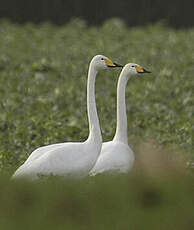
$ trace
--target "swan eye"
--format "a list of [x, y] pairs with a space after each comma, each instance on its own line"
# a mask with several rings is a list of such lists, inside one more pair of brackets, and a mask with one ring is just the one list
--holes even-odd
[[135, 67], [133, 64], [131, 67]]
[[101, 58], [101, 60], [104, 60], [104, 58]]

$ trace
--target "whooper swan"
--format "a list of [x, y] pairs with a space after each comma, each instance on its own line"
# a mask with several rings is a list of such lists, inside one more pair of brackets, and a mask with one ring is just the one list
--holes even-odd
[[55, 144], [41, 147], [32, 152], [32, 153], [23, 165], [18, 168], [14, 174], [12, 178], [21, 178], [25, 177], [31, 179], [38, 179], [40, 175], [58, 175], [67, 176], [82, 177], [87, 175], [94, 165], [100, 153], [102, 144], [101, 130], [100, 129], [98, 116], [96, 108], [95, 93], [95, 82], [96, 76], [99, 70], [117, 67], [121, 67], [122, 66], [113, 62], [108, 58], [102, 55], [96, 55], [91, 61], [89, 66], [87, 86], [87, 109], [89, 125], [89, 136], [85, 142], [74, 142]]
[[93, 169], [91, 170], [90, 175], [94, 175], [102, 173], [125, 173], [129, 171], [133, 165], [134, 161], [134, 154], [132, 150], [128, 145], [127, 124], [126, 104], [125, 99], [125, 91], [127, 83], [130, 78], [134, 76], [139, 76], [144, 73], [151, 73], [146, 70], [139, 65], [131, 63], [125, 65], [119, 77], [117, 88], [117, 123], [116, 132], [114, 137], [112, 141], [106, 142], [102, 144], [101, 152]]

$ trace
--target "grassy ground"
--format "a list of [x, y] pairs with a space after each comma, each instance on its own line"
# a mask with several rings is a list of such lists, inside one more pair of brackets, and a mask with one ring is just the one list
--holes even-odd
[[15, 182], [0, 179], [0, 227], [4, 230], [23, 230], [27, 229], [31, 230], [35, 229], [39, 230], [43, 229], [50, 230], [62, 230], [66, 229], [71, 230], [87, 230], [91, 229], [98, 230], [124, 230], [128, 229], [135, 230], [163, 230], [168, 229], [185, 230], [193, 230], [194, 226], [194, 195], [193, 176], [168, 171], [168, 174], [159, 174], [154, 176], [150, 176], [140, 173], [112, 177], [98, 176], [94, 178], [86, 178], [81, 181], [65, 181], [59, 178], [50, 178], [50, 180], [44, 180], [34, 183], [28, 183], [23, 181]]
[[[0, 169], [5, 170], [18, 167], [25, 160], [32, 150], [40, 146], [63, 141], [76, 141], [83, 140], [87, 137], [88, 131], [86, 108], [86, 77], [89, 61], [96, 53], [104, 54], [121, 63], [136, 62], [153, 72], [151, 75], [129, 82], [127, 89], [127, 106], [129, 139], [134, 149], [139, 141], [154, 139], [160, 144], [169, 146], [191, 154], [188, 157], [193, 158], [192, 150], [194, 141], [194, 96], [193, 92], [194, 82], [193, 74], [194, 70], [193, 62], [194, 58], [193, 54], [194, 46], [192, 39], [194, 35], [194, 29], [177, 31], [157, 25], [140, 28], [128, 28], [119, 20], [109, 20], [100, 28], [89, 28], [81, 21], [75, 20], [65, 26], [58, 27], [47, 24], [36, 26], [28, 24], [23, 26], [15, 25], [5, 22], [1, 22], [0, 27], [0, 146]], [[115, 129], [115, 107], [117, 78], [119, 70], [101, 72], [97, 80], [96, 89], [98, 109], [104, 140], [112, 139]]]
[[[43, 180], [36, 184], [32, 184], [25, 182], [11, 182], [6, 178], [0, 178], [0, 228], [4, 230], [11, 229], [95, 229], [129, 229], [133, 230], [144, 229], [194, 229], [193, 214], [194, 208], [193, 177], [185, 168], [185, 161], [194, 159], [193, 153], [194, 133], [194, 76], [193, 56], [194, 45], [193, 41], [194, 29], [176, 31], [159, 25], [149, 26], [141, 28], [128, 28], [118, 20], [109, 20], [100, 28], [89, 28], [81, 21], [75, 20], [65, 26], [58, 27], [47, 24], [36, 26], [28, 24], [23, 26], [15, 25], [5, 22], [0, 22], [0, 172], [8, 176], [20, 165], [34, 149], [40, 146], [63, 141], [80, 141], [85, 140], [88, 134], [88, 127], [86, 109], [86, 78], [89, 60], [96, 54], [103, 54], [120, 63], [135, 62], [154, 72], [148, 76], [134, 80], [128, 83], [127, 92], [127, 105], [129, 140], [136, 153], [136, 164], [131, 175], [115, 177], [105, 177], [87, 178], [82, 181]], [[112, 139], [115, 129], [115, 107], [117, 78], [119, 70], [101, 72], [96, 83], [96, 90], [98, 109], [104, 140]]]

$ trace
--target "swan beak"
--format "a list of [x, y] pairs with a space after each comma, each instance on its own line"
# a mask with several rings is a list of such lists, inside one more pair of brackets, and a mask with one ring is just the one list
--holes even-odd
[[136, 69], [138, 73], [151, 73], [151, 72], [147, 70], [140, 66], [136, 66]]
[[123, 67], [123, 66], [114, 62], [113, 62], [109, 59], [104, 59], [105, 63], [106, 63], [107, 67], [113, 68], [118, 67]]

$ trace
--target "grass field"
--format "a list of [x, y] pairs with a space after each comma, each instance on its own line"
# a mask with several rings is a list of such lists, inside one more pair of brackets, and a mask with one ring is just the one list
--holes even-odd
[[[153, 72], [148, 76], [129, 82], [127, 89], [128, 130], [130, 143], [135, 147], [137, 141], [143, 141], [153, 139], [162, 145], [174, 147], [188, 153], [192, 157], [194, 138], [194, 77], [193, 54], [194, 46], [193, 42], [194, 30], [177, 31], [157, 25], [140, 28], [128, 28], [119, 20], [109, 20], [100, 28], [93, 27], [89, 28], [81, 21], [75, 20], [65, 26], [58, 27], [47, 24], [36, 26], [29, 24], [23, 26], [15, 25], [3, 21], [0, 26], [0, 111], [0, 165], [2, 170], [18, 167], [27, 157], [33, 149], [39, 146], [59, 142], [84, 140], [88, 134], [88, 129], [86, 109], [86, 86], [88, 63], [95, 54], [104, 54], [121, 63], [135, 62], [140, 64]], [[96, 91], [98, 108], [104, 140], [110, 140], [114, 133], [115, 121], [116, 84], [119, 70], [101, 72], [96, 84]]]
[[193, 177], [179, 173], [173, 174], [168, 172], [166, 175], [154, 176], [149, 176], [142, 174], [112, 177], [98, 176], [94, 178], [86, 178], [81, 181], [66, 181], [59, 179], [51, 179], [48, 181], [41, 181], [34, 184], [21, 181], [16, 183], [3, 180], [0, 181], [0, 227], [4, 230], [23, 230], [27, 229], [32, 230], [36, 229], [57, 230], [88, 230], [92, 229], [97, 230], [125, 230], [129, 229], [134, 230], [163, 230], [168, 229], [185, 230], [193, 230], [194, 226], [194, 194]]
[[[194, 161], [194, 90], [194, 45], [193, 41], [194, 29], [184, 30], [174, 30], [158, 24], [135, 28], [127, 28], [121, 20], [109, 20], [100, 27], [87, 27], [83, 21], [74, 20], [67, 25], [59, 27], [47, 24], [37, 26], [29, 24], [23, 25], [15, 25], [5, 21], [0, 21], [0, 168], [1, 174], [6, 176], [0, 180], [0, 226], [2, 230], [13, 229], [100, 229], [135, 229], [193, 229], [194, 196], [192, 171], [185, 169], [187, 161]], [[136, 163], [132, 175], [122, 176], [117, 178], [107, 177], [87, 178], [82, 181], [70, 181], [52, 180], [47, 183], [41, 182], [37, 185], [21, 182], [16, 183], [8, 182], [6, 178], [23, 162], [34, 149], [40, 146], [65, 141], [80, 141], [85, 140], [88, 134], [88, 126], [86, 108], [86, 86], [88, 63], [95, 54], [103, 54], [120, 63], [135, 62], [150, 70], [152, 74], [132, 80], [128, 83], [127, 92], [127, 105], [129, 141], [136, 154]], [[104, 140], [110, 140], [113, 136], [115, 129], [115, 117], [116, 87], [119, 70], [101, 72], [97, 78], [96, 87], [97, 106]]]

